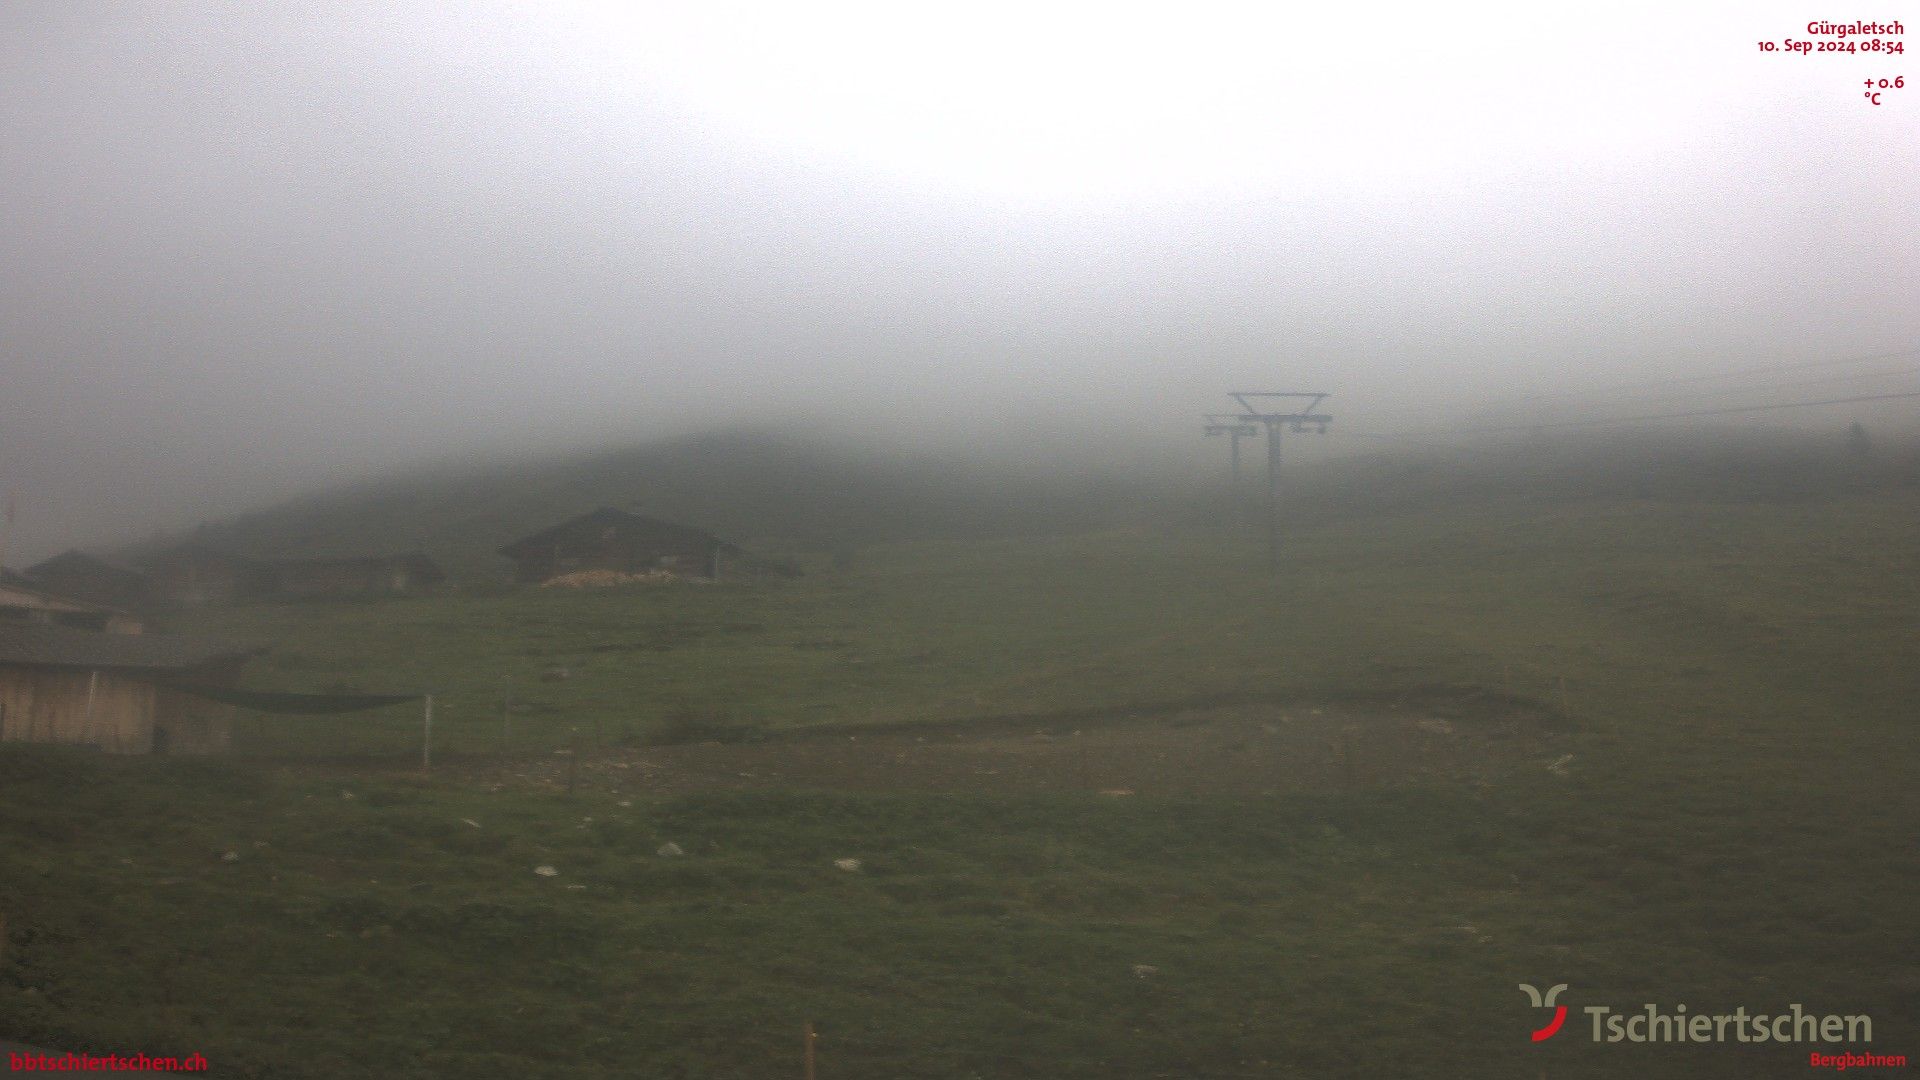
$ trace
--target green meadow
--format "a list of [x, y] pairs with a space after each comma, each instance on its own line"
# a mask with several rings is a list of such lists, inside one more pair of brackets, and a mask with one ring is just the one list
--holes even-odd
[[[817, 558], [799, 579], [578, 591], [468, 584], [428, 598], [208, 608], [176, 626], [272, 643], [248, 677], [259, 688], [432, 691], [436, 768], [422, 772], [416, 707], [343, 718], [237, 717], [237, 754], [221, 760], [139, 760], [12, 745], [0, 752], [0, 1033], [53, 1048], [204, 1054], [227, 1076], [799, 1077], [802, 1025], [815, 1025], [820, 1078], [1805, 1076], [1809, 1046], [1594, 1044], [1582, 1006], [1869, 1014], [1875, 1053], [1920, 1051], [1920, 786], [1913, 782], [1920, 690], [1920, 490], [1889, 487], [1805, 500], [1482, 499], [1324, 516], [1289, 532], [1283, 573], [1268, 574], [1257, 530], [1177, 523], [1020, 537], [868, 544], [840, 570]], [[1476, 776], [1349, 774], [1340, 782], [1119, 797], [1074, 784], [1017, 796], [964, 789], [849, 792], [826, 784], [660, 794], [589, 771], [575, 791], [509, 779], [568, 750], [593, 763], [689, 744], [766, 747], [880, 731], [1154, 724], [1209, 711], [1337, 714], [1362, 727], [1388, 708], [1428, 712], [1464, 737], [1517, 730], [1515, 750]], [[1538, 1046], [1522, 984], [1569, 983], [1567, 1030]]]

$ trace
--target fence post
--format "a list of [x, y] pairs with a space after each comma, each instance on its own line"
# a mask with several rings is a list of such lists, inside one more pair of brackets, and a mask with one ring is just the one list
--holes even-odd
[[425, 698], [423, 726], [423, 751], [422, 756], [423, 770], [431, 770], [431, 743], [433, 708], [433, 696], [429, 693]]
[[569, 799], [573, 798], [575, 792], [579, 754], [579, 742], [578, 729], [574, 728], [571, 732], [570, 741], [570, 748], [568, 752], [568, 765], [566, 794]]
[[804, 1028], [803, 1050], [804, 1072], [805, 1080], [816, 1080], [815, 1059], [815, 1043], [817, 1038], [812, 1021], [807, 1021]]

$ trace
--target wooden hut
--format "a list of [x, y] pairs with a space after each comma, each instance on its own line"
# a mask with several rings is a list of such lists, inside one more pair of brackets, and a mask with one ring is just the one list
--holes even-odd
[[36, 622], [0, 621], [0, 741], [85, 744], [116, 753], [180, 752], [201, 753], [225, 750], [230, 740], [232, 707], [204, 701], [182, 688], [193, 686], [231, 687], [246, 659], [260, 649], [230, 642], [152, 634], [112, 634]]
[[138, 610], [149, 600], [147, 576], [139, 569], [73, 549], [27, 568], [24, 575], [56, 594], [125, 611]]
[[103, 605], [89, 603], [46, 590], [35, 580], [12, 571], [0, 570], [0, 620], [63, 626], [115, 633], [141, 633], [145, 624], [137, 615]]
[[173, 607], [195, 607], [260, 593], [265, 577], [259, 562], [224, 550], [197, 543], [189, 543], [162, 551], [145, 559], [141, 564], [148, 576], [150, 594], [155, 601]]
[[601, 570], [629, 573], [664, 571], [687, 577], [719, 578], [725, 556], [738, 555], [739, 549], [703, 530], [609, 508], [601, 508], [521, 539], [500, 549], [500, 554], [514, 561], [516, 581], [535, 583], [578, 571]]

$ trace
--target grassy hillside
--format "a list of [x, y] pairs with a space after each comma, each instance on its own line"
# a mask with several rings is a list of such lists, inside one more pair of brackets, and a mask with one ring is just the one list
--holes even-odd
[[[797, 1071], [800, 1024], [820, 1027], [821, 1077], [1805, 1076], [1807, 1047], [1592, 1045], [1582, 1004], [1869, 1013], [1877, 1053], [1920, 1046], [1920, 934], [1909, 910], [1920, 876], [1913, 703], [1920, 699], [1919, 494], [1888, 488], [1799, 501], [1517, 498], [1326, 517], [1291, 536], [1286, 574], [1269, 579], [1255, 535], [1171, 526], [877, 547], [852, 569], [781, 582], [255, 606], [198, 613], [192, 628], [258, 634], [278, 644], [252, 677], [261, 686], [431, 686], [440, 694], [441, 765], [420, 776], [413, 712], [358, 722], [241, 719], [242, 756], [222, 763], [125, 760], [0, 747], [1, 1034], [57, 1046], [203, 1053], [234, 1076], [451, 1075], [754, 1077]], [[1271, 785], [1226, 775], [1152, 786], [1179, 766], [1184, 731], [1273, 767]], [[1568, 1031], [1536, 1047], [1520, 983], [1571, 983]], [[890, 789], [849, 782], [865, 752], [877, 779], [949, 750], [982, 765]], [[1072, 762], [1081, 744], [1091, 765], [1030, 790], [996, 775], [1006, 761]], [[575, 744], [585, 759], [570, 797], [557, 749]], [[1113, 737], [1138, 729], [1141, 761], [1117, 760]], [[1102, 794], [1130, 767], [1136, 794]]]
[[196, 538], [252, 555], [293, 557], [425, 550], [468, 582], [497, 580], [507, 573], [498, 546], [600, 505], [631, 510], [708, 529], [763, 553], [824, 552], [878, 542], [937, 536], [983, 536], [1080, 529], [1135, 518], [1146, 485], [1083, 475], [1039, 475], [1007, 466], [952, 461], [904, 449], [876, 450], [804, 433], [724, 431], [645, 444], [619, 451], [556, 458], [532, 464], [482, 461], [328, 491], [201, 528]]
[[[737, 429], [659, 441], [615, 451], [559, 457], [531, 463], [484, 460], [325, 491], [197, 529], [195, 538], [249, 554], [274, 557], [332, 556], [426, 550], [466, 585], [499, 582], [508, 570], [496, 549], [514, 539], [600, 505], [628, 509], [707, 528], [756, 552], [818, 564], [877, 545], [945, 539], [972, 540], [1080, 532], [1146, 523], [1217, 521], [1230, 511], [1218, 483], [1120, 470], [1024, 465], [1005, 457], [968, 459], [862, 445], [813, 433]], [[1854, 452], [1843, 428], [1827, 431], [1742, 431], [1702, 428], [1620, 432], [1557, 431], [1464, 443], [1353, 439], [1344, 445], [1367, 453], [1289, 466], [1286, 482], [1287, 517], [1303, 523], [1425, 511], [1466, 504], [1574, 504], [1599, 501], [1794, 503], [1920, 484], [1920, 440], [1905, 432], [1882, 431], [1865, 455]], [[1253, 512], [1264, 497], [1259, 469], [1250, 466], [1243, 510]]]

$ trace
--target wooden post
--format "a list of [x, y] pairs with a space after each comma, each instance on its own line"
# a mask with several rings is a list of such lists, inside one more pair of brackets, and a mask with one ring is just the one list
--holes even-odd
[[511, 740], [511, 715], [512, 701], [510, 693], [502, 696], [501, 706], [502, 728], [502, 750], [509, 749]]
[[817, 1038], [812, 1021], [807, 1021], [804, 1028], [803, 1044], [804, 1080], [816, 1080], [815, 1053], [815, 1043]]
[[1281, 549], [1280, 532], [1281, 512], [1280, 489], [1281, 447], [1281, 429], [1277, 422], [1270, 420], [1266, 424], [1268, 459], [1268, 521], [1270, 568], [1277, 574], [1281, 568]]
[[575, 795], [579, 754], [579, 741], [577, 727], [572, 732], [568, 754], [568, 763], [566, 794], [569, 800]]
[[1562, 709], [1563, 720], [1570, 721], [1571, 717], [1570, 702], [1566, 680], [1563, 675], [1559, 680], [1559, 692]]
[[425, 698], [423, 726], [423, 770], [431, 770], [431, 738], [433, 711], [433, 696], [429, 693]]

